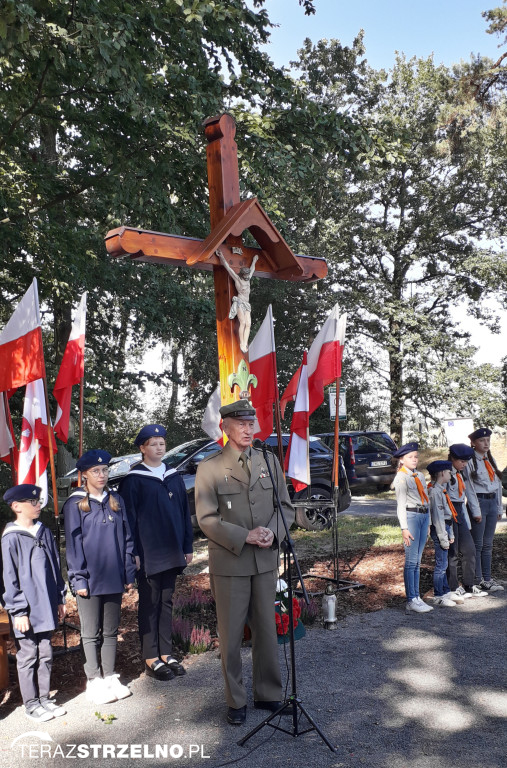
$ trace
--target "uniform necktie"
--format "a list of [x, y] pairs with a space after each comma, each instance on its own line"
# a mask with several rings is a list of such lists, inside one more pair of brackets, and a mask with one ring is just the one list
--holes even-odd
[[458, 492], [460, 499], [464, 493], [465, 489], [465, 485], [461, 476], [459, 472], [456, 473], [456, 474], [458, 485]]
[[244, 451], [240, 455], [239, 459], [242, 464], [245, 471], [248, 475], [250, 478], [250, 470], [249, 459]]
[[414, 479], [418, 490], [422, 505], [425, 505], [429, 503], [429, 499], [426, 493], [422, 483], [418, 476], [416, 472], [410, 472], [406, 467], [402, 466], [399, 471], [402, 471], [407, 474], [411, 475]]

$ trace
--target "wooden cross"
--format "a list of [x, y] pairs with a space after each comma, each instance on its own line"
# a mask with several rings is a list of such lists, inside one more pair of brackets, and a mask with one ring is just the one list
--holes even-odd
[[[128, 227], [120, 227], [109, 232], [105, 239], [108, 252], [115, 258], [128, 256], [134, 260], [158, 264], [212, 270], [214, 275], [218, 353], [222, 405], [237, 400], [228, 383], [229, 376], [235, 373], [244, 357], [239, 345], [236, 319], [230, 320], [229, 313], [235, 290], [234, 283], [216, 255], [217, 248], [236, 272], [242, 267], [250, 267], [254, 256], [259, 256], [255, 268], [255, 277], [295, 281], [312, 282], [327, 275], [327, 264], [323, 258], [295, 255], [255, 198], [240, 201], [237, 147], [234, 139], [236, 128], [234, 119], [228, 113], [205, 120], [204, 127], [207, 142], [207, 159], [211, 232], [205, 240], [167, 234]], [[242, 241], [242, 234], [246, 230], [250, 231], [260, 248], [245, 247]]]

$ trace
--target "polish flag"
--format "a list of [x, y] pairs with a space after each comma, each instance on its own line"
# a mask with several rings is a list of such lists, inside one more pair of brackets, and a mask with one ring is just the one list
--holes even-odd
[[[313, 413], [321, 404], [324, 400], [324, 387], [334, 382], [341, 377], [343, 352], [344, 348], [347, 314], [339, 316], [338, 305], [335, 305], [315, 339], [308, 353], [308, 379], [309, 401], [309, 414]], [[300, 369], [298, 369], [290, 381], [280, 401], [281, 411], [283, 416], [286, 403], [295, 398], [298, 384]]]
[[17, 467], [17, 461], [18, 455], [8, 403], [2, 393], [0, 396], [0, 459], [7, 463], [11, 463], [11, 449], [13, 456], [15, 470]]
[[44, 376], [44, 367], [42, 337], [36, 278], [22, 298], [8, 322], [0, 334], [0, 392], [16, 389]]
[[309, 443], [309, 385], [307, 359], [307, 352], [305, 351], [302, 365], [299, 370], [299, 378], [293, 415], [291, 423], [289, 443], [285, 459], [285, 468], [287, 475], [291, 478], [294, 489], [297, 493], [310, 484]]
[[201, 426], [204, 432], [212, 439], [222, 446], [224, 445], [223, 434], [221, 427], [221, 416], [219, 410], [221, 406], [221, 392], [220, 383], [218, 383], [217, 387], [210, 397], [202, 419]]
[[[21, 433], [18, 468], [18, 484], [28, 483], [40, 486], [43, 490], [41, 500], [43, 506], [47, 503], [48, 491], [46, 467], [49, 460], [48, 423], [43, 382], [41, 378], [26, 385]], [[53, 450], [56, 451], [56, 445], [53, 438]]]
[[255, 337], [249, 345], [249, 372], [257, 377], [257, 386], [251, 389], [251, 402], [255, 409], [259, 428], [253, 436], [264, 441], [273, 432], [273, 407], [277, 397], [277, 379], [275, 346], [273, 326], [272, 307], [269, 305], [266, 315]]
[[73, 385], [78, 384], [84, 376], [84, 358], [87, 292], [84, 292], [74, 318], [69, 339], [65, 349], [53, 392], [58, 404], [54, 429], [59, 439], [66, 443], [68, 439], [72, 390]]

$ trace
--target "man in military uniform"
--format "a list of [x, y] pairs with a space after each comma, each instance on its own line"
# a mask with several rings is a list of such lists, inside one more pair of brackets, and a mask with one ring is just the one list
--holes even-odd
[[[195, 487], [196, 511], [198, 522], [209, 543], [209, 567], [212, 591], [215, 598], [222, 664], [228, 708], [227, 722], [236, 725], [246, 720], [246, 692], [242, 681], [241, 646], [245, 622], [249, 624], [252, 634], [253, 679], [254, 707], [274, 711], [279, 708], [282, 691], [274, 610], [279, 545], [285, 536], [285, 530], [275, 501], [272, 483], [262, 452], [251, 448], [255, 419], [255, 410], [247, 399], [221, 407], [220, 411], [228, 441], [222, 450], [201, 462], [197, 471]], [[276, 458], [270, 456], [269, 460], [288, 525], [292, 525], [294, 514], [281, 468]]]

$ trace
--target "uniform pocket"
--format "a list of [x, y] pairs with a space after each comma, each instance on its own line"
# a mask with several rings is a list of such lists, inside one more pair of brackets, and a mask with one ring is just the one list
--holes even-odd
[[237, 494], [241, 493], [241, 487], [239, 483], [235, 482], [230, 482], [220, 481], [217, 485], [217, 494], [220, 496], [225, 496]]

